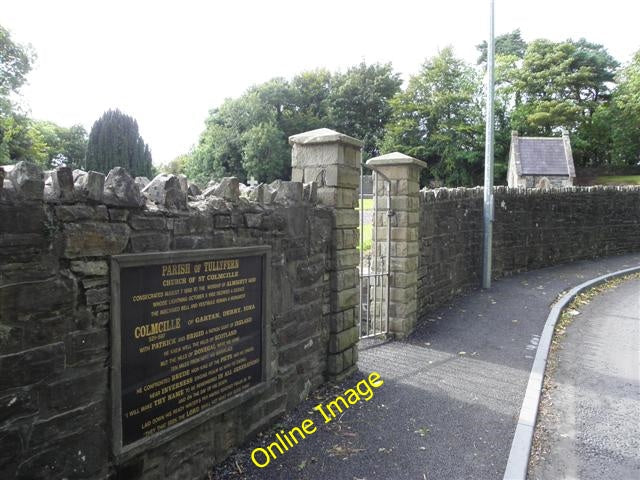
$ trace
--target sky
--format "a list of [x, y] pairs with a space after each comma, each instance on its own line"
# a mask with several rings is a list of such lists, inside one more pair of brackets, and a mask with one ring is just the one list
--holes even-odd
[[[94, 121], [108, 108], [117, 108], [137, 119], [141, 135], [150, 146], [156, 166], [168, 162], [196, 144], [209, 111], [228, 97], [238, 97], [249, 87], [275, 77], [291, 78], [299, 72], [322, 67], [339, 72], [359, 63], [391, 62], [404, 78], [418, 72], [424, 60], [450, 44], [459, 56], [474, 64], [477, 57], [475, 46], [488, 36], [489, 0], [386, 0], [325, 0], [318, 2], [279, 0], [144, 1], [140, 0], [78, 1], [6, 0], [0, 14], [0, 24], [9, 30], [14, 41], [31, 45], [39, 57], [21, 92], [22, 102], [36, 119], [53, 121], [65, 127], [80, 123], [89, 131]], [[524, 39], [546, 38], [556, 41], [582, 37], [605, 46], [616, 59], [626, 63], [640, 46], [640, 3], [635, 0], [592, 1], [588, 0], [495, 0], [497, 35], [520, 28]]]

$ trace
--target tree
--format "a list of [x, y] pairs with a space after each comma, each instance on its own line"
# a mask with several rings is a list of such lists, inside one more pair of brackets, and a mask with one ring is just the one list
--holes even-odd
[[512, 115], [514, 110], [521, 103], [520, 92], [513, 87], [516, 75], [522, 60], [513, 54], [502, 54], [496, 56], [495, 73], [494, 118], [494, 180], [496, 184], [505, 183], [508, 166], [508, 160], [511, 138], [512, 124]]
[[220, 178], [226, 176], [238, 176], [243, 174], [241, 163], [241, 149], [238, 136], [232, 128], [216, 122], [207, 121], [207, 126], [201, 135], [198, 143], [194, 150], [193, 154], [188, 157], [186, 168], [187, 176], [198, 183], [205, 184], [212, 178]]
[[429, 176], [448, 185], [471, 185], [482, 169], [483, 147], [483, 121], [480, 97], [480, 82], [475, 70], [454, 56], [452, 48], [448, 46], [436, 56], [425, 62], [420, 73], [410, 78], [407, 89], [391, 101], [393, 112], [381, 147], [387, 152], [396, 150], [426, 161], [429, 166]]
[[389, 99], [399, 91], [401, 81], [390, 65], [367, 65], [363, 63], [342, 74], [332, 74], [324, 68], [300, 73], [290, 81], [279, 77], [252, 87], [239, 98], [225, 100], [220, 107], [211, 111], [198, 144], [186, 163], [186, 169], [192, 177], [203, 183], [214, 177], [233, 175], [243, 180], [253, 176], [262, 181], [269, 181], [277, 178], [286, 179], [290, 177], [290, 149], [287, 140], [291, 135], [323, 127], [333, 128], [361, 139], [365, 140], [365, 157], [377, 154], [384, 126], [391, 113]]
[[[495, 56], [514, 56], [519, 59], [523, 58], [528, 44], [522, 39], [520, 29], [517, 29], [509, 33], [497, 36], [495, 39]], [[476, 63], [479, 65], [487, 63], [487, 44], [486, 40], [476, 46], [476, 48], [481, 53]]]
[[186, 154], [182, 154], [178, 156], [171, 161], [166, 164], [162, 165], [160, 169], [163, 173], [167, 173], [176, 175], [181, 174], [186, 174], [187, 165], [190, 160], [190, 158], [193, 153], [191, 152]]
[[80, 125], [73, 125], [68, 128], [60, 128], [58, 135], [60, 140], [60, 150], [59, 154], [63, 155], [67, 160], [66, 165], [75, 168], [80, 168], [84, 167], [84, 162], [86, 154], [88, 141], [88, 136], [84, 127]]
[[[265, 90], [259, 90], [255, 86], [238, 99], [226, 99], [220, 107], [211, 111], [206, 122], [206, 127], [193, 153], [189, 158], [186, 169], [189, 175], [201, 183], [205, 183], [212, 178], [220, 178], [224, 176], [235, 176], [244, 181], [252, 175], [266, 180], [272, 180], [282, 175], [282, 166], [287, 159], [273, 155], [282, 154], [281, 150], [273, 150], [268, 158], [260, 159], [254, 156], [265, 150], [258, 147], [266, 135], [271, 139], [286, 143], [286, 138], [277, 125], [277, 117], [284, 114], [284, 100], [278, 91], [274, 86], [278, 86], [279, 81], [267, 83]], [[252, 135], [261, 137], [253, 140]]]
[[[577, 41], [569, 40], [558, 43], [540, 39], [529, 44], [521, 66], [517, 71], [513, 87], [520, 95], [521, 101], [514, 110], [512, 118], [512, 126], [524, 134], [549, 136], [563, 127], [571, 132], [574, 157], [577, 165], [597, 164], [603, 162], [598, 157], [598, 149], [594, 147], [593, 134], [607, 134], [593, 124], [593, 117], [598, 108], [610, 99], [610, 85], [613, 81], [618, 64], [602, 45], [593, 44], [583, 39]], [[602, 138], [594, 143], [602, 142]]]
[[329, 100], [332, 123], [337, 130], [357, 138], [364, 142], [364, 159], [379, 155], [379, 147], [384, 135], [384, 128], [391, 117], [392, 111], [390, 100], [399, 92], [402, 81], [398, 73], [394, 73], [391, 64], [379, 64], [367, 65], [363, 62], [358, 65], [349, 69], [343, 74], [337, 74], [334, 79]]
[[8, 31], [0, 25], [0, 96], [5, 96], [20, 89], [26, 81], [26, 76], [30, 72], [35, 60], [35, 55], [30, 46], [25, 46], [17, 44], [13, 42]]
[[285, 174], [284, 170], [285, 166], [290, 164], [286, 161], [290, 156], [290, 150], [286, 140], [281, 131], [274, 122], [263, 122], [253, 127], [243, 134], [242, 167], [249, 177], [254, 176], [259, 182], [269, 182], [277, 178], [282, 178]]
[[618, 87], [614, 92], [608, 119], [612, 129], [612, 164], [617, 165], [640, 165], [640, 50], [634, 54], [631, 62], [620, 73], [617, 79]]
[[12, 40], [9, 32], [0, 25], [0, 164], [5, 164], [20, 160], [28, 159], [34, 161], [39, 161], [44, 159], [42, 140], [32, 128], [28, 117], [10, 100], [10, 95], [17, 93], [24, 84], [35, 60], [35, 56], [30, 47], [17, 44]]
[[285, 179], [290, 177], [290, 149], [287, 140], [290, 135], [322, 126], [327, 109], [326, 99], [331, 77], [325, 69], [299, 74], [290, 82], [281, 78], [276, 78], [262, 84], [254, 86], [237, 99], [226, 99], [220, 107], [211, 111], [198, 144], [187, 162], [186, 171], [200, 183], [205, 183], [211, 178], [233, 175], [244, 181], [253, 176], [261, 181], [271, 181], [277, 178]]
[[89, 135], [86, 158], [86, 169], [106, 173], [117, 165], [126, 168], [131, 175], [152, 177], [153, 171], [152, 159], [149, 147], [140, 136], [137, 121], [116, 109], [105, 112], [94, 124]]
[[0, 25], [0, 164], [11, 163], [22, 160], [28, 160], [39, 164], [44, 168], [50, 168], [55, 157], [57, 165], [63, 163], [70, 166], [80, 166], [84, 158], [87, 142], [85, 129], [78, 125], [68, 128], [61, 127], [51, 122], [31, 120], [10, 99], [10, 95], [17, 93], [24, 84], [35, 60], [35, 55], [30, 46], [23, 46], [13, 42], [8, 31]]
[[44, 168], [48, 167], [48, 148], [45, 139], [40, 131], [34, 127], [34, 122], [24, 115], [16, 111], [14, 111], [2, 119], [2, 141], [0, 144], [0, 164], [5, 164], [14, 163], [23, 160], [27, 160], [38, 164]]
[[[80, 125], [75, 125], [69, 128], [62, 127], [52, 122], [46, 121], [31, 121], [31, 128], [35, 130], [44, 145], [42, 148], [44, 155], [40, 163], [45, 167], [65, 165], [74, 168], [82, 168], [84, 165], [84, 161], [87, 145], [87, 134], [85, 129]], [[56, 159], [55, 165], [51, 162]]]
[[[509, 33], [496, 37], [495, 46], [495, 93], [494, 116], [495, 120], [494, 141], [494, 182], [499, 183], [504, 183], [508, 166], [508, 159], [511, 137], [511, 118], [513, 110], [521, 103], [520, 92], [514, 86], [517, 71], [521, 66], [527, 48], [527, 44], [522, 37], [520, 30], [517, 29]], [[483, 72], [486, 72], [487, 50], [487, 42], [483, 41], [475, 47], [480, 53], [477, 63]]]
[[330, 96], [333, 86], [334, 76], [327, 70], [321, 69], [303, 72], [295, 76], [291, 82], [289, 111], [280, 126], [286, 138], [292, 135], [306, 131], [324, 127], [333, 128], [330, 118]]
[[285, 139], [294, 134], [323, 127], [331, 127], [329, 116], [329, 96], [332, 88], [333, 76], [327, 70], [319, 69], [303, 72], [297, 75], [290, 81], [281, 78], [277, 78], [251, 88], [247, 93], [255, 93], [260, 103], [273, 111], [275, 115], [273, 119]]

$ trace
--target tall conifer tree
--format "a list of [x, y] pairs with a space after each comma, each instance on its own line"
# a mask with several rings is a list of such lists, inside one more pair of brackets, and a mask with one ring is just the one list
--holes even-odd
[[105, 173], [117, 166], [125, 167], [131, 175], [151, 177], [152, 173], [152, 159], [149, 147], [140, 136], [137, 121], [116, 109], [107, 111], [94, 123], [89, 136], [86, 158], [86, 170], [93, 170]]

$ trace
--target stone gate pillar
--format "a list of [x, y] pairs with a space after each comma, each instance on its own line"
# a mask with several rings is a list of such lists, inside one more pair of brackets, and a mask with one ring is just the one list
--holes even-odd
[[292, 181], [316, 182], [318, 203], [333, 208], [335, 222], [333, 227], [330, 275], [331, 290], [330, 308], [326, 315], [329, 326], [329, 351], [327, 372], [330, 379], [337, 380], [344, 378], [356, 370], [357, 356], [357, 346], [359, 335], [356, 320], [356, 309], [359, 299], [357, 284], [358, 280], [357, 269], [359, 258], [357, 250], [358, 232], [358, 218], [356, 208], [356, 189], [359, 183], [362, 142], [356, 139], [329, 129], [324, 128], [290, 136], [289, 141], [292, 146]]
[[[380, 255], [386, 257], [388, 244], [390, 247], [390, 278], [389, 331], [400, 338], [404, 338], [412, 332], [417, 322], [417, 286], [419, 231], [419, 180], [421, 170], [426, 167], [426, 163], [397, 152], [369, 159], [365, 165], [378, 173], [374, 193], [378, 208], [377, 218], [374, 218], [374, 227], [377, 233], [376, 248]], [[388, 217], [386, 209], [386, 192], [383, 177], [390, 179], [391, 209], [393, 214]], [[391, 220], [391, 240], [387, 244], [387, 224]]]

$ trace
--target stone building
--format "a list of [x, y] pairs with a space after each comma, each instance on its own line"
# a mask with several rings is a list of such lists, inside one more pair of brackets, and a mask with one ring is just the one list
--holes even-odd
[[514, 130], [511, 140], [507, 178], [509, 187], [516, 188], [543, 188], [572, 186], [575, 178], [575, 171], [570, 142], [568, 133], [564, 130], [561, 137], [520, 137]]

